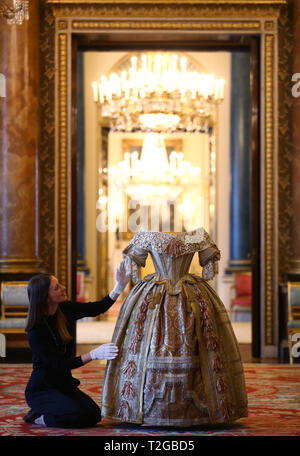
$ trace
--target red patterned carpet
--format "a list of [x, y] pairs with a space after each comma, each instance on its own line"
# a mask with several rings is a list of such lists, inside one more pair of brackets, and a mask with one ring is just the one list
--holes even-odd
[[[249, 403], [249, 416], [240, 420], [233, 424], [220, 427], [200, 427], [185, 429], [169, 429], [115, 424], [108, 420], [104, 420], [95, 427], [87, 429], [69, 429], [45, 428], [24, 423], [22, 417], [27, 413], [28, 409], [24, 399], [24, 389], [31, 372], [31, 364], [0, 364], [0, 436], [116, 436], [143, 436], [147, 437], [162, 436], [174, 437], [199, 436], [300, 436], [300, 366], [295, 366], [272, 364], [244, 364]], [[72, 372], [81, 382], [81, 389], [92, 397], [96, 402], [100, 404], [101, 384], [104, 373], [104, 367], [95, 367], [89, 365]]]

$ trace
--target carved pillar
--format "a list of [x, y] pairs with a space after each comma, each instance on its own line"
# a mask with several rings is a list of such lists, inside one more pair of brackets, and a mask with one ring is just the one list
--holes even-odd
[[0, 274], [10, 277], [16, 274], [32, 274], [40, 271], [38, 224], [38, 181], [39, 171], [38, 162], [40, 127], [39, 90], [40, 86], [39, 43], [39, 0], [30, 0], [29, 5], [29, 21], [25, 21], [22, 25], [9, 25], [4, 18], [0, 18], [0, 71], [6, 76], [6, 98], [0, 98], [0, 247]]
[[[293, 155], [292, 178], [293, 205], [292, 214], [292, 257], [290, 262], [289, 275], [293, 275], [300, 276], [300, 184], [300, 131], [300, 97], [293, 97], [292, 132], [293, 130], [293, 144], [292, 151]], [[293, 61], [293, 73], [300, 73], [300, 0], [294, 0], [293, 5], [294, 27], [293, 26], [294, 38]]]

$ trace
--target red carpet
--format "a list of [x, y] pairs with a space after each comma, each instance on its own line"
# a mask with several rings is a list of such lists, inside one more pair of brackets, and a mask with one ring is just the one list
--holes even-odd
[[[31, 372], [31, 365], [9, 364], [0, 364], [0, 436], [7, 436], [144, 436], [148, 437], [161, 436], [167, 436], [171, 438], [175, 436], [283, 436], [300, 436], [300, 366], [295, 366], [272, 364], [244, 364], [249, 402], [249, 416], [227, 426], [183, 429], [169, 429], [115, 424], [108, 420], [104, 420], [95, 427], [87, 429], [69, 429], [45, 428], [24, 423], [22, 417], [27, 413], [28, 409], [24, 399], [24, 389]], [[73, 373], [81, 382], [81, 389], [88, 394], [98, 403], [100, 402], [101, 384], [105, 369], [91, 364], [78, 369]]]

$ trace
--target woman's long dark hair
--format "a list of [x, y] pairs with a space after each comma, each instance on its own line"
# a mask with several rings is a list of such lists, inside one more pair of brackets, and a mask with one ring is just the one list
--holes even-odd
[[[48, 294], [51, 278], [54, 274], [42, 273], [32, 277], [29, 281], [27, 289], [29, 301], [29, 309], [27, 318], [27, 322], [25, 330], [28, 332], [36, 325], [40, 323], [48, 314]], [[72, 338], [67, 328], [66, 319], [63, 313], [58, 305], [56, 313], [55, 312], [58, 331], [63, 342], [66, 343], [70, 342]]]

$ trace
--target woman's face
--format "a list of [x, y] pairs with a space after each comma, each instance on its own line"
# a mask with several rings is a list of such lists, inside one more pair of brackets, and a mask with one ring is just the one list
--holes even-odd
[[66, 290], [64, 286], [60, 284], [56, 278], [57, 277], [51, 276], [49, 288], [48, 293], [48, 314], [50, 315], [54, 315], [57, 309], [59, 303], [64, 301], [67, 299]]

